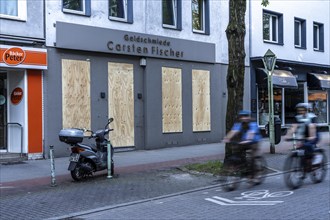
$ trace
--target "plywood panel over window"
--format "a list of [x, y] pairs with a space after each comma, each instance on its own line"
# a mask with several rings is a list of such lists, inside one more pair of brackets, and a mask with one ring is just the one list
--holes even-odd
[[162, 115], [163, 133], [176, 132], [182, 132], [182, 84], [181, 69], [163, 67], [162, 70]]
[[62, 62], [62, 106], [63, 128], [69, 128], [73, 127], [78, 128], [82, 128], [91, 129], [91, 117], [90, 94], [90, 62], [86, 61], [73, 60], [63, 59]]
[[210, 72], [205, 70], [192, 70], [192, 87], [193, 119], [193, 131], [210, 131], [211, 129], [210, 106]]
[[134, 146], [134, 92], [133, 65], [124, 63], [117, 63], [109, 62], [108, 64], [109, 106], [109, 117], [113, 117], [114, 121], [110, 126], [115, 129], [110, 134], [113, 146], [118, 147]]

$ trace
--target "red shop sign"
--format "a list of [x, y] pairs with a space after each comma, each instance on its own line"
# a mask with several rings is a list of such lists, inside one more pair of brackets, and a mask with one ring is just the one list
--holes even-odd
[[11, 94], [11, 100], [12, 104], [16, 105], [19, 104], [23, 97], [23, 90], [19, 87], [18, 87], [14, 89]]

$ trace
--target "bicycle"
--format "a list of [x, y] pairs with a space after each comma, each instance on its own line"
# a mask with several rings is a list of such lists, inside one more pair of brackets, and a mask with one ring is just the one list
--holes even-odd
[[313, 183], [319, 183], [323, 181], [326, 175], [327, 158], [325, 153], [323, 149], [318, 147], [315, 145], [312, 155], [305, 155], [304, 150], [300, 147], [296, 148], [295, 142], [301, 142], [306, 139], [291, 138], [286, 141], [294, 141], [293, 148], [288, 156], [285, 161], [284, 168], [284, 181], [288, 188], [293, 189], [297, 189], [302, 186], [304, 180], [309, 173], [310, 177]]
[[266, 161], [264, 157], [260, 155], [252, 157], [252, 151], [248, 145], [236, 143], [231, 142], [234, 144], [240, 149], [240, 152], [234, 154], [227, 159], [226, 159], [224, 163], [224, 167], [222, 173], [222, 186], [225, 191], [232, 191], [236, 189], [243, 180], [243, 179], [247, 179], [250, 184], [254, 185], [258, 185], [264, 182], [265, 178], [265, 175], [267, 171], [267, 165]]

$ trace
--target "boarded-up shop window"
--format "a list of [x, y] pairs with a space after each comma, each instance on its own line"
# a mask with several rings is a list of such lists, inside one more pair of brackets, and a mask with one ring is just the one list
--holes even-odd
[[162, 67], [162, 117], [163, 133], [178, 132], [182, 132], [182, 88], [181, 69]]
[[192, 70], [192, 97], [193, 109], [192, 108], [193, 115], [193, 130], [194, 132], [201, 131], [209, 131], [211, 130], [210, 107], [210, 72], [205, 70]]
[[115, 129], [110, 133], [112, 144], [116, 147], [122, 147], [133, 146], [135, 145], [134, 138], [134, 89], [133, 68], [133, 64], [120, 63], [116, 63], [108, 62], [108, 72], [109, 106], [109, 117], [113, 117], [114, 121], [110, 126]]
[[90, 62], [86, 61], [72, 60], [62, 59], [62, 106], [63, 128], [82, 128], [91, 129], [91, 117], [90, 94]]

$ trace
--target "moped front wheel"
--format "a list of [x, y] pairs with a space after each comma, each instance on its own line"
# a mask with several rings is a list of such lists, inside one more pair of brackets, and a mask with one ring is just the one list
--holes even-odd
[[303, 158], [294, 154], [292, 154], [288, 156], [289, 157], [285, 160], [284, 171], [284, 179], [285, 183], [289, 189], [296, 189], [300, 187], [303, 183], [303, 179], [305, 178], [303, 166], [302, 168], [302, 160]]

